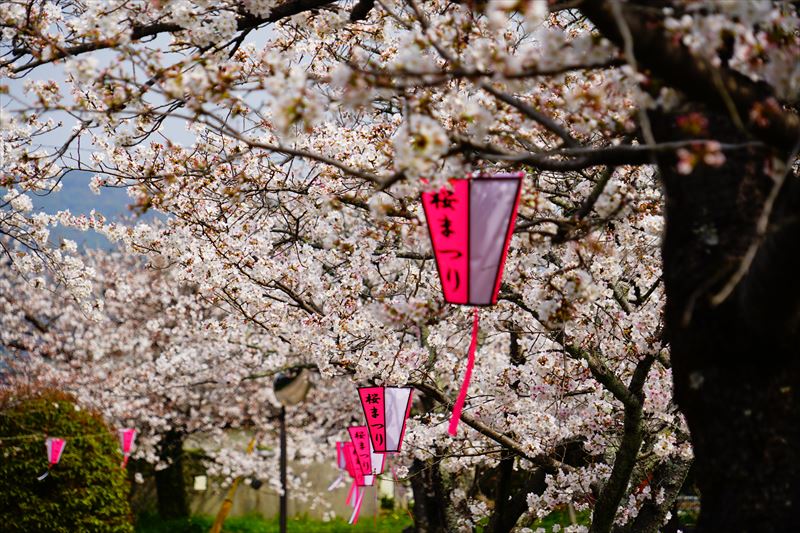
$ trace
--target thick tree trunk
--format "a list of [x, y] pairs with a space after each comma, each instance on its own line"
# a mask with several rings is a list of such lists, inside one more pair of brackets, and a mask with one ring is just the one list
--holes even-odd
[[[652, 473], [652, 480], [649, 486], [653, 494], [657, 494], [663, 491], [663, 499], [650, 498], [644, 503], [635, 518], [623, 526], [614, 528], [614, 533], [665, 533], [676, 530], [664, 525], [668, 511], [673, 508], [677, 496], [684, 483], [692, 464], [692, 460], [674, 460], [659, 463]], [[677, 518], [673, 514], [672, 521]]]
[[654, 361], [653, 357], [646, 357], [639, 362], [627, 388], [620, 382], [609, 377], [590, 358], [589, 363], [594, 376], [624, 404], [624, 431], [615, 457], [611, 475], [601, 490], [594, 507], [590, 533], [607, 533], [611, 531], [619, 507], [628, 487], [644, 437], [643, 416], [643, 386]]
[[183, 435], [175, 432], [169, 432], [164, 438], [161, 445], [160, 453], [163, 460], [171, 462], [167, 468], [155, 472], [158, 505], [159, 517], [166, 519], [189, 517], [189, 509], [186, 491], [183, 468]]
[[498, 469], [500, 475], [496, 478], [495, 495], [495, 506], [489, 522], [483, 530], [489, 533], [507, 533], [513, 530], [519, 520], [529, 509], [527, 501], [527, 496], [532, 493], [539, 495], [546, 490], [546, 471], [540, 468], [533, 471], [513, 470], [514, 456], [510, 455], [501, 461]]
[[[787, 177], [775, 203], [767, 232], [748, 271], [725, 301], [714, 306], [711, 300], [732, 278], [756, 238], [757, 223], [775, 181], [763, 171], [774, 154], [754, 151], [729, 155], [725, 165], [715, 168], [700, 164], [691, 175], [677, 174], [674, 160], [659, 160], [666, 191], [666, 232], [663, 249], [667, 336], [670, 343], [676, 398], [689, 423], [695, 455], [696, 479], [702, 495], [699, 529], [705, 532], [739, 531], [758, 532], [797, 531], [800, 513], [800, 287], [800, 187], [795, 176]], [[727, 143], [746, 139], [725, 116], [692, 107], [710, 119], [708, 137]], [[653, 116], [658, 141], [687, 138], [675, 125], [677, 116]]]
[[492, 533], [505, 533], [510, 530], [516, 522], [518, 516], [514, 517], [512, 522], [508, 512], [512, 478], [514, 473], [514, 465], [515, 457], [508, 452], [504, 452], [497, 469], [498, 470], [497, 483], [494, 492], [494, 511], [486, 528], [486, 531]]
[[414, 498], [413, 513], [415, 533], [432, 533], [448, 531], [448, 525], [446, 513], [446, 506], [449, 498], [444, 488], [437, 461], [435, 456], [433, 460], [425, 462], [415, 459], [410, 470], [410, 477]]

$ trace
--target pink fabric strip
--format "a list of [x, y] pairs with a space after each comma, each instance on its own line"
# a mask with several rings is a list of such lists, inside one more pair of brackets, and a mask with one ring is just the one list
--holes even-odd
[[353, 500], [354, 491], [356, 490], [356, 484], [355, 479], [351, 484], [348, 495], [346, 501], [347, 505], [352, 505], [355, 503]]
[[467, 365], [463, 382], [457, 399], [454, 405], [449, 425], [449, 434], [454, 437], [457, 433], [457, 430], [461, 414], [464, 406], [474, 364], [478, 337], [479, 321], [479, 312], [477, 307], [473, 309], [473, 325], [471, 342], [469, 350]]
[[351, 524], [356, 524], [358, 520], [363, 499], [365, 487], [358, 487], [358, 495], [354, 509], [349, 522]]
[[343, 482], [344, 478], [344, 474], [340, 473], [338, 477], [330, 484], [327, 490], [329, 491], [333, 491], [334, 489], [338, 488], [341, 483]]

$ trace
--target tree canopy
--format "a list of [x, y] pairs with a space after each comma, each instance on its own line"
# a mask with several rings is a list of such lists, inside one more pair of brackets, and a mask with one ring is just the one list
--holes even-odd
[[[721, 358], [697, 368], [688, 348], [721, 308], [721, 324], [741, 329], [756, 275], [789, 268], [767, 262], [778, 219], [789, 225], [800, 133], [800, 25], [797, 3], [586, 0], [468, 2], [253, 0], [64, 1], [10, 1], [1, 6], [3, 94], [1, 243], [8, 259], [1, 281], [2, 338], [17, 380], [45, 376], [68, 386], [115, 421], [134, 421], [144, 429], [137, 455], [156, 463], [166, 435], [239, 428], [266, 431], [277, 406], [268, 381], [282, 368], [315, 368], [317, 383], [292, 433], [297, 457], [322, 459], [358, 412], [355, 384], [409, 384], [421, 392], [409, 426], [406, 476], [415, 488], [417, 523], [431, 530], [471, 528], [488, 517], [493, 531], [510, 531], [567, 504], [593, 511], [592, 531], [655, 531], [664, 523], [698, 449], [704, 499], [724, 465], [704, 468], [719, 443], [706, 450], [701, 425], [677, 410], [694, 413], [692, 389], [713, 395]], [[476, 369], [458, 438], [449, 438], [445, 425], [465, 363], [471, 324], [468, 310], [444, 303], [419, 201], [420, 192], [446, 186], [448, 178], [512, 170], [526, 175], [498, 305], [482, 310]], [[75, 169], [94, 173], [91, 189], [126, 187], [134, 213], [160, 211], [165, 220], [125, 224], [91, 213], [33, 212], [30, 195], [54, 194]], [[118, 251], [81, 254], [73, 241], [51, 242], [49, 229], [56, 225], [100, 232], [118, 245]], [[220, 453], [215, 461], [224, 476], [265, 468], [242, 453]], [[777, 334], [770, 327], [751, 332], [754, 339], [778, 337], [797, 328], [793, 321]], [[707, 514], [709, 531], [727, 514], [724, 505]], [[724, 334], [704, 351], [726, 350]], [[444, 503], [424, 505], [426, 492]]]

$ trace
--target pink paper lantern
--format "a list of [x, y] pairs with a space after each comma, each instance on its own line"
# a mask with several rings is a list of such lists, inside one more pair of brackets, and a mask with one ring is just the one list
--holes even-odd
[[345, 442], [335, 442], [336, 456], [336, 465], [339, 470], [339, 474], [335, 480], [328, 486], [328, 491], [332, 491], [341, 485], [344, 480], [344, 474], [348, 472], [347, 467], [347, 461], [344, 448]]
[[371, 439], [368, 439], [370, 446], [371, 463], [372, 473], [373, 476], [377, 476], [383, 473], [385, 468], [385, 461], [386, 457], [384, 452], [379, 452], [375, 450], [372, 444]]
[[340, 470], [346, 470], [347, 466], [347, 463], [345, 455], [344, 448], [345, 442], [336, 442], [337, 466]]
[[375, 452], [390, 453], [396, 453], [400, 451], [412, 402], [412, 389], [408, 387], [359, 387], [359, 396], [366, 420], [371, 442]]
[[59, 438], [47, 438], [45, 443], [47, 452], [48, 464], [48, 470], [36, 479], [40, 480], [45, 479], [49, 474], [50, 469], [59, 462], [65, 446], [65, 439]]
[[371, 454], [370, 445], [370, 439], [368, 430], [366, 426], [354, 426], [347, 428], [356, 453], [363, 476], [372, 476]]
[[[447, 188], [422, 194], [422, 202], [445, 302], [462, 305], [485, 306], [496, 304], [509, 245], [514, 229], [524, 173], [499, 174], [471, 179], [450, 179], [451, 190]], [[450, 419], [449, 433], [455, 436], [466, 398], [474, 362], [478, 332], [478, 307], [473, 310], [473, 328], [464, 379]]]
[[[348, 523], [353, 524], [357, 523], [363, 500], [365, 487], [374, 485], [375, 473], [373, 469], [377, 467], [377, 463], [373, 468], [373, 451], [370, 441], [369, 433], [366, 426], [353, 426], [348, 428], [351, 442], [345, 444], [345, 450], [349, 455], [352, 473], [356, 474], [347, 498], [347, 503], [353, 506], [353, 511]], [[383, 467], [383, 462], [381, 459], [380, 464], [381, 472]]]
[[364, 475], [354, 446], [352, 442], [348, 442], [344, 444], [344, 450], [346, 461], [346, 468], [350, 476], [358, 486], [364, 486]]
[[[353, 524], [357, 523], [363, 500], [365, 487], [373, 485], [377, 475], [382, 474], [385, 464], [385, 457], [383, 453], [376, 452], [373, 448], [367, 426], [353, 426], [348, 428], [348, 432], [351, 438], [351, 442], [345, 443], [341, 446], [345, 462], [345, 467], [353, 480], [346, 502], [354, 508], [348, 523]], [[337, 442], [337, 454], [339, 447]], [[337, 455], [337, 464], [339, 460]]]
[[358, 458], [354, 444], [350, 442], [343, 443], [343, 451], [347, 470], [353, 480], [345, 502], [353, 507], [353, 511], [350, 518], [349, 523], [353, 524], [357, 522], [363, 500], [365, 481], [365, 477]]
[[123, 460], [121, 466], [124, 468], [127, 464], [130, 454], [137, 432], [135, 428], [118, 429], [118, 439], [119, 437], [121, 451], [123, 455]]
[[452, 190], [443, 188], [436, 192], [422, 193], [422, 201], [445, 301], [449, 303], [478, 306], [491, 305], [496, 303], [507, 253], [515, 222], [524, 173], [499, 174], [471, 179], [450, 179]]

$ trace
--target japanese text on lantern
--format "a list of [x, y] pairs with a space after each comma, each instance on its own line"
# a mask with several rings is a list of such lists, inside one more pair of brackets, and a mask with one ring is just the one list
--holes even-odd
[[367, 424], [371, 434], [375, 450], [382, 451], [386, 450], [385, 433], [385, 428], [384, 389], [381, 387], [368, 387], [359, 389], [359, 393], [364, 410]]
[[353, 426], [348, 429], [351, 439], [356, 451], [363, 475], [370, 475], [372, 472], [370, 443], [368, 431], [366, 426]]
[[455, 303], [466, 303], [468, 299], [468, 265], [469, 185], [467, 180], [451, 180], [452, 191], [444, 187], [437, 192], [423, 193], [422, 197], [425, 214], [429, 222], [429, 229], [435, 252], [445, 299]]

